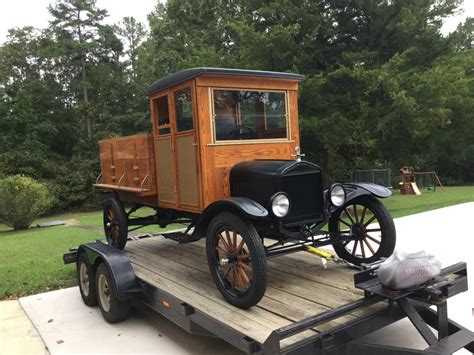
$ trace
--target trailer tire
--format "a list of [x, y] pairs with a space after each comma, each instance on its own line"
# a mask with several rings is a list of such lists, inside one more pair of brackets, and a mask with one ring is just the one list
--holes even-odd
[[99, 307], [104, 318], [110, 323], [117, 323], [126, 319], [129, 314], [131, 306], [131, 302], [129, 299], [125, 300], [119, 300], [114, 286], [114, 282], [111, 274], [106, 264], [102, 262], [97, 269], [96, 276], [96, 290]]
[[96, 306], [97, 304], [96, 288], [95, 283], [95, 276], [93, 267], [84, 253], [81, 253], [77, 261], [77, 275], [79, 286], [80, 293], [84, 303], [89, 306]]
[[107, 200], [104, 207], [103, 217], [104, 229], [105, 234], [108, 244], [118, 249], [122, 250], [125, 246], [127, 241], [128, 233], [128, 219], [123, 206], [120, 200], [115, 196], [113, 196]]
[[213, 218], [209, 226], [206, 241], [206, 250], [210, 271], [216, 286], [223, 296], [231, 304], [244, 310], [257, 304], [265, 293], [267, 281], [266, 260], [266, 253], [261, 240], [253, 224], [236, 213], [228, 212], [222, 212]]

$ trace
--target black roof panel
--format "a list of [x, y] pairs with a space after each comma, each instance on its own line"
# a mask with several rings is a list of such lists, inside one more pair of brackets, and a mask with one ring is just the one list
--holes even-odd
[[165, 89], [204, 74], [232, 75], [237, 76], [248, 76], [261, 77], [276, 78], [296, 80], [304, 80], [304, 75], [289, 73], [266, 71], [235, 69], [223, 68], [201, 67], [193, 68], [187, 69], [168, 75], [154, 82], [148, 89], [148, 94], [150, 95], [154, 93]]

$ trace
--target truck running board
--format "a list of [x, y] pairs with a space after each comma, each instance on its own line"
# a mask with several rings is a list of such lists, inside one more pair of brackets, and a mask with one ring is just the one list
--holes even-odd
[[188, 234], [184, 231], [182, 232], [175, 232], [163, 233], [162, 236], [167, 239], [170, 239], [176, 241], [181, 244], [184, 244], [194, 242], [199, 240], [192, 234]]

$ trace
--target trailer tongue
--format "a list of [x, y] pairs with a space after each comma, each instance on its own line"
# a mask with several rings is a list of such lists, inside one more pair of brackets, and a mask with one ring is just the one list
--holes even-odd
[[[465, 263], [459, 263], [443, 269], [441, 275], [421, 289], [404, 292], [389, 291], [383, 288], [374, 274], [379, 264], [365, 265], [365, 270], [356, 273], [347, 267], [330, 262], [328, 270], [321, 268], [318, 260], [308, 254], [288, 255], [269, 262], [269, 289], [259, 305], [249, 310], [241, 310], [226, 303], [215, 290], [207, 272], [207, 265], [203, 262], [204, 246], [200, 243], [193, 243], [191, 248], [179, 247], [164, 238], [154, 236], [136, 239], [128, 244], [124, 252], [99, 242], [82, 245], [64, 255], [64, 263], [72, 263], [86, 258], [90, 266], [88, 280], [95, 280], [97, 271], [108, 273], [111, 281], [107, 297], [117, 297], [109, 302], [109, 306], [119, 304], [123, 307], [133, 302], [141, 303], [166, 317], [190, 333], [218, 337], [247, 353], [282, 354], [310, 353], [315, 354], [384, 354], [451, 353], [463, 348], [474, 352], [474, 333], [447, 318], [447, 299], [467, 290], [467, 269]], [[407, 317], [426, 341], [428, 347], [422, 350], [363, 343], [360, 337]], [[103, 302], [98, 288], [98, 303]], [[431, 330], [428, 325], [438, 331], [437, 337]], [[95, 287], [94, 282], [89, 282], [88, 286]], [[108, 316], [107, 320], [118, 319]], [[295, 257], [299, 263], [295, 267]], [[80, 281], [81, 288], [85, 283]]]

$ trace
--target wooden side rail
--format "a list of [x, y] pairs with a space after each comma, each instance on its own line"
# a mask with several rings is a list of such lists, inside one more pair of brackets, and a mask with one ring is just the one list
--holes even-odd
[[101, 173], [97, 179], [95, 187], [110, 190], [134, 193], [140, 196], [149, 196], [157, 194], [156, 187], [156, 180], [154, 158], [154, 149], [153, 140], [151, 134], [140, 134], [132, 136], [111, 138], [103, 140], [99, 142], [100, 149]]

